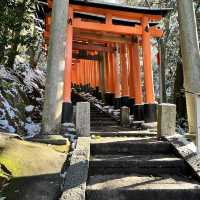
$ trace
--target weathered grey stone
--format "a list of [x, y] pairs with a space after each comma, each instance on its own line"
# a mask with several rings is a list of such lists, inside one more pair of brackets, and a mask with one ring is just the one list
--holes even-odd
[[196, 126], [197, 126], [196, 122], [195, 101], [195, 95], [191, 94], [193, 93], [200, 93], [200, 83], [199, 79], [200, 75], [200, 55], [197, 30], [195, 14], [195, 10], [194, 6], [193, 1], [183, 0], [177, 0], [178, 18], [179, 22], [180, 36], [181, 42], [180, 40], [182, 59], [183, 64], [184, 80], [184, 87], [187, 92], [185, 93], [186, 97], [187, 108], [187, 112], [189, 128], [189, 132], [193, 134], [197, 133], [196, 132]]
[[145, 138], [137, 136], [138, 137], [103, 137], [100, 139], [92, 139], [91, 144], [91, 154], [96, 155], [101, 155], [108, 154], [112, 155], [119, 154], [139, 155], [152, 154], [156, 155], [163, 154], [170, 154], [171, 148], [170, 144], [168, 142], [164, 141], [158, 141], [157, 138], [151, 138], [147, 137]]
[[88, 137], [80, 137], [77, 142], [77, 145], [75, 150], [73, 153], [71, 160], [70, 166], [67, 171], [64, 187], [62, 196], [61, 196], [60, 200], [85, 200], [86, 180], [87, 182], [88, 174], [89, 163], [90, 151], [90, 138]]
[[85, 137], [90, 136], [90, 103], [88, 102], [78, 102], [76, 108], [76, 127], [78, 135], [81, 136]]
[[176, 105], [172, 104], [168, 104], [164, 103], [159, 105], [158, 106], [158, 128], [157, 126], [158, 137], [171, 135], [175, 134], [176, 116]]
[[130, 111], [128, 107], [124, 106], [125, 107], [121, 107], [120, 114], [120, 122], [122, 126], [127, 126], [129, 123], [129, 119]]
[[102, 176], [102, 175], [91, 176], [88, 183], [87, 190], [87, 199], [92, 200], [128, 200], [132, 199], [137, 200], [186, 200], [190, 199], [191, 200], [195, 200], [199, 199], [200, 193], [200, 187], [197, 181], [189, 180], [185, 177], [181, 177], [174, 175], [150, 176], [146, 176], [139, 174], [133, 174], [129, 176], [123, 175], [113, 174], [115, 175], [106, 175]]
[[55, 131], [59, 126], [60, 128], [61, 118], [63, 98], [64, 73], [65, 63], [65, 51], [66, 35], [67, 31], [66, 30], [68, 25], [67, 21], [69, 0], [63, 0], [61, 1], [53, 1], [52, 17], [51, 34], [49, 45], [48, 53], [47, 72], [46, 88], [45, 95], [44, 107], [43, 112], [42, 129], [42, 133], [53, 133], [53, 131], [55, 135]]
[[189, 142], [184, 136], [177, 134], [173, 136], [169, 136], [165, 138], [172, 144], [172, 145], [180, 155], [188, 164], [193, 170], [196, 174], [195, 174], [198, 178], [200, 181], [200, 158], [198, 154], [197, 155], [197, 151], [196, 147], [193, 142]]

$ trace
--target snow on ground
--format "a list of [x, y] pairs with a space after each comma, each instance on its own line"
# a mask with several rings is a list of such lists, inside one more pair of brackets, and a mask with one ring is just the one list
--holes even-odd
[[19, 135], [32, 136], [39, 133], [41, 128], [41, 112], [42, 108], [44, 91], [45, 79], [45, 74], [43, 70], [37, 69], [33, 70], [27, 63], [21, 63], [17, 61], [14, 67], [14, 73], [11, 73], [7, 70], [1, 64], [0, 69], [0, 130], [13, 133], [18, 133]]
[[33, 111], [34, 106], [30, 105], [28, 106], [26, 106], [25, 109], [28, 113], [29, 112]]
[[28, 135], [27, 137], [32, 137], [38, 134], [39, 132], [40, 134], [41, 128], [41, 124], [39, 123], [29, 122], [31, 123], [25, 123], [25, 130], [27, 131]]

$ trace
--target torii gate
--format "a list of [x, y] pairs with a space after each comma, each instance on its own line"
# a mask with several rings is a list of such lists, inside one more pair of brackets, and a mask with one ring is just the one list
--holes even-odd
[[[156, 105], [154, 91], [152, 67], [151, 42], [151, 38], [161, 38], [164, 32], [156, 26], [163, 17], [168, 13], [170, 9], [154, 9], [124, 6], [114, 4], [100, 3], [78, 0], [70, 0], [68, 8], [67, 32], [64, 76], [63, 97], [62, 123], [71, 122], [72, 118], [71, 85], [91, 87], [96, 90], [100, 89], [101, 93], [105, 93], [106, 98], [114, 104], [115, 108], [120, 108], [120, 106], [130, 106], [132, 114], [134, 113], [135, 120], [143, 120], [147, 122], [152, 122], [156, 121]], [[48, 14], [45, 18], [46, 30], [44, 34], [47, 45], [51, 35], [50, 31], [51, 21], [51, 15]], [[142, 90], [141, 67], [140, 49], [142, 49], [142, 60], [144, 75], [144, 93]], [[48, 10], [52, 8], [53, 0], [48, 0]], [[117, 57], [119, 57], [120, 65], [117, 61]]]

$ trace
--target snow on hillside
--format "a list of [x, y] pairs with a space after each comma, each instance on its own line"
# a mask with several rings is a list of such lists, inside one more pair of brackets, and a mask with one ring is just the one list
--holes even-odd
[[37, 69], [33, 70], [27, 63], [23, 63], [17, 62], [14, 67], [14, 70], [11, 72], [5, 69], [4, 66], [0, 66], [0, 130], [3, 131], [15, 133], [26, 136], [32, 136], [40, 132], [41, 114], [42, 107], [43, 101], [45, 81], [45, 73], [42, 69]]

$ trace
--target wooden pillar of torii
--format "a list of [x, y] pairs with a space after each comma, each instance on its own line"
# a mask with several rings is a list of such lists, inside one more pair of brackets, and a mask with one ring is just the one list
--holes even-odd
[[[131, 111], [134, 115], [135, 120], [144, 120], [148, 122], [156, 121], [156, 107], [153, 82], [153, 78], [151, 62], [151, 37], [161, 37], [164, 32], [153, 25], [149, 26], [150, 22], [157, 22], [169, 11], [165, 10], [145, 10], [138, 11], [138, 9], [130, 8], [130, 11], [117, 8], [115, 6], [112, 8], [108, 6], [94, 3], [87, 4], [87, 2], [77, 1], [70, 0], [68, 19], [68, 23], [66, 43], [66, 48], [63, 95], [63, 107], [62, 122], [71, 122], [72, 116], [71, 91], [71, 84], [80, 86], [84, 88], [100, 89], [103, 93], [106, 91], [112, 101], [108, 104], [113, 104], [113, 96], [115, 109], [121, 106], [130, 106]], [[139, 50], [142, 46], [144, 77], [144, 95], [142, 91], [141, 71]], [[116, 58], [117, 52], [112, 49], [118, 44], [120, 51], [120, 65], [121, 69], [119, 69], [118, 62]], [[51, 22], [48, 15], [47, 20], [45, 37], [49, 39], [49, 27]], [[80, 61], [72, 65], [72, 59], [74, 57]], [[97, 59], [98, 55], [104, 55], [104, 61]], [[131, 23], [136, 23], [129, 20], [135, 20], [140, 23], [129, 25]], [[100, 16], [105, 15], [105, 22], [103, 22]], [[128, 20], [128, 24], [124, 25], [124, 20]], [[86, 55], [82, 56], [81, 51], [86, 52]], [[93, 21], [94, 14], [98, 15]], [[87, 20], [80, 20], [86, 16]], [[82, 12], [92, 14], [88, 18], [88, 14]], [[103, 33], [99, 37], [98, 32]], [[122, 18], [122, 21], [115, 18]], [[52, 3], [52, 0], [47, 1]]]

